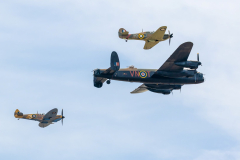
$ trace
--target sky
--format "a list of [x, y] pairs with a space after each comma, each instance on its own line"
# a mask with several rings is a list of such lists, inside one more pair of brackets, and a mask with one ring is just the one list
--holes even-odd
[[[182, 1], [164, 0], [159, 1], [127, 0], [116, 1], [104, 0], [30, 0], [14, 0], [10, 1], [0, 1], [0, 117], [0, 159], [33, 159], [38, 160], [54, 158], [61, 160], [70, 159], [75, 160], [130, 160], [134, 159], [147, 160], [240, 160], [240, 133], [239, 82], [240, 75], [239, 50], [240, 2], [236, 0], [221, 1], [211, 0]], [[158, 69], [180, 44], [190, 41], [195, 43], [188, 60], [196, 60], [199, 53], [202, 64], [197, 70], [205, 75], [205, 82], [197, 85], [183, 85], [181, 92], [177, 90], [169, 95], [165, 95], [148, 92], [133, 95], [129, 93], [142, 84], [112, 81], [110, 85], [104, 83], [101, 89], [93, 87], [93, 68], [109, 68], [111, 51], [115, 51], [119, 54], [121, 68], [133, 65], [138, 68]], [[173, 35], [170, 47], [167, 41], [161, 42], [150, 50], [143, 50], [144, 42], [140, 41], [125, 41], [118, 38], [118, 28], [124, 28], [131, 33], [137, 33], [142, 31], [154, 31], [161, 26], [167, 26]], [[60, 122], [41, 129], [36, 121], [18, 120], [14, 117], [14, 111], [18, 109], [25, 114], [40, 113], [45, 113], [54, 108], [63, 109], [65, 117], [63, 127]]]

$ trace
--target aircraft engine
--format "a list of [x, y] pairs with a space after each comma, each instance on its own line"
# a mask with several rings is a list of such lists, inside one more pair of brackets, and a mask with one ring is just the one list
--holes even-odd
[[171, 90], [169, 89], [149, 89], [151, 88], [147, 89], [152, 92], [159, 93], [166, 95], [170, 94], [171, 92]]
[[188, 68], [193, 69], [197, 69], [200, 64], [201, 66], [201, 62], [197, 61], [185, 61], [181, 62], [175, 62], [175, 65]]
[[157, 84], [159, 85], [153, 84], [145, 84], [145, 86], [149, 89], [154, 89], [161, 90], [159, 89], [164, 90], [172, 89], [176, 90], [181, 89], [181, 85], [165, 85]]
[[199, 52], [197, 55], [197, 61], [185, 61], [179, 62], [175, 62], [174, 61], [175, 65], [188, 68], [193, 69], [197, 69], [199, 65], [203, 65], [202, 64], [199, 60]]

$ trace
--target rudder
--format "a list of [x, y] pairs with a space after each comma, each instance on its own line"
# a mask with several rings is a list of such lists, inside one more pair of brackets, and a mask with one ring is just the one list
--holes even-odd
[[111, 59], [110, 62], [111, 60], [110, 66], [111, 64], [111, 69], [115, 71], [115, 72], [119, 70], [120, 68], [120, 63], [118, 55], [114, 50], [111, 55]]
[[23, 113], [21, 113], [17, 108], [14, 113], [15, 118], [22, 118], [23, 117]]
[[120, 28], [118, 32], [119, 36], [119, 38], [124, 38], [124, 36], [128, 36], [129, 32], [124, 29], [125, 28]]

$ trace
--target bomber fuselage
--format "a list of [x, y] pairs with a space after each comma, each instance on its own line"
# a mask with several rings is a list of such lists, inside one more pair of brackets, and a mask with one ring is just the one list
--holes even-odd
[[[94, 72], [94, 77], [100, 77], [115, 80], [131, 82], [137, 82], [149, 84], [162, 84], [177, 85], [192, 84], [196, 84], [204, 82], [204, 78], [202, 73], [198, 73], [194, 70], [184, 70], [180, 72], [161, 72], [157, 71], [157, 69], [144, 69], [130, 68], [126, 68], [124, 69], [120, 69], [113, 74], [112, 75], [106, 74], [101, 74], [107, 69], [95, 69]], [[154, 79], [152, 76], [155, 72]]]

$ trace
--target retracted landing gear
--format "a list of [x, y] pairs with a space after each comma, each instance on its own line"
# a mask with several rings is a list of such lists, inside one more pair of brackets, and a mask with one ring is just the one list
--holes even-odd
[[106, 83], [109, 84], [112, 82], [109, 80], [107, 80]]

